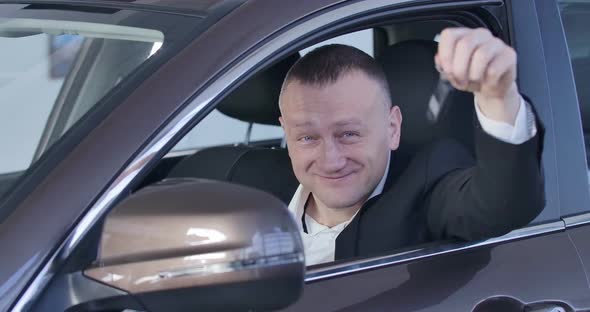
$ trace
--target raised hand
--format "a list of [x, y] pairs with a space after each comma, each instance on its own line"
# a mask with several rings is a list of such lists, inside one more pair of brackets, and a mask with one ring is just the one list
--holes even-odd
[[476, 102], [483, 114], [487, 117], [495, 120], [513, 124], [520, 105], [520, 97], [516, 83], [516, 66], [517, 58], [515, 50], [493, 35], [485, 28], [472, 29], [468, 28], [447, 28], [441, 34], [439, 42], [438, 52], [435, 56], [435, 63], [439, 71], [457, 89], [474, 93]]

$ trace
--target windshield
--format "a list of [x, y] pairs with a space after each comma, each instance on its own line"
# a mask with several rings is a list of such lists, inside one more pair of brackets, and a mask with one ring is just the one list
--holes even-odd
[[[183, 37], [190, 35], [200, 18], [155, 13], [120, 10], [89, 12], [88, 7], [81, 11], [69, 9], [65, 11], [29, 8], [31, 6], [0, 5], [0, 116], [0, 145], [4, 152], [0, 154], [0, 200], [7, 195], [14, 184], [35, 162], [88, 112], [148, 59], [161, 57], [159, 51], [174, 45]], [[185, 31], [179, 25], [187, 25]]]
[[111, 89], [115, 87], [123, 78], [160, 48], [164, 40], [162, 32], [154, 30], [98, 24], [76, 22], [64, 23], [52, 20], [16, 19], [0, 19], [0, 43], [1, 49], [0, 67], [4, 69], [3, 77], [0, 87], [2, 98], [11, 100], [0, 107], [0, 124], [7, 131], [0, 131], [0, 144], [12, 153], [6, 154], [0, 163], [0, 174], [12, 173], [24, 170], [54, 141]]

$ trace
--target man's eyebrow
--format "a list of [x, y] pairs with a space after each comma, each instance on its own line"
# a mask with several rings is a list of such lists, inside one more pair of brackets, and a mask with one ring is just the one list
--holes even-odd
[[[359, 125], [363, 124], [362, 120], [358, 118], [349, 118], [351, 119], [341, 120], [334, 123], [335, 126]], [[309, 121], [305, 121], [307, 122], [303, 122], [294, 124], [294, 128], [301, 128], [310, 127], [314, 125], [314, 123]]]
[[350, 119], [342, 120], [335, 123], [334, 125], [338, 126], [355, 125], [362, 125], [363, 123], [361, 119], [357, 118], [352, 118]]
[[313, 123], [308, 121], [306, 122], [296, 123], [294, 126], [294, 128], [303, 128], [313, 126]]

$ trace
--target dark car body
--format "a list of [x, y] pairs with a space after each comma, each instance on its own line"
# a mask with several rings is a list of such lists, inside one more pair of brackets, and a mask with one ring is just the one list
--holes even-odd
[[56, 285], [51, 283], [63, 266], [80, 256], [80, 244], [100, 217], [159, 161], [174, 142], [213, 110], [215, 101], [257, 70], [307, 45], [343, 33], [406, 16], [441, 19], [454, 14], [486, 23], [491, 19], [518, 53], [518, 80], [520, 91], [530, 99], [546, 128], [542, 161], [546, 183], [546, 208], [531, 225], [498, 238], [468, 243], [443, 243], [378, 257], [343, 262], [310, 268], [306, 272], [303, 296], [285, 311], [486, 311], [486, 304], [523, 308], [561, 307], [566, 311], [588, 311], [590, 305], [590, 201], [582, 119], [560, 8], [556, 0], [501, 0], [437, 1], [374, 0], [354, 1], [328, 0], [298, 1], [255, 0], [249, 1], [99, 1], [91, 0], [33, 1], [0, 1], [0, 13], [6, 4], [35, 4], [55, 7], [56, 16], [65, 6], [155, 12], [202, 19], [201, 30], [180, 40], [176, 48], [164, 51], [167, 57], [139, 69], [128, 83], [118, 89], [83, 121], [90, 126], [81, 126], [58, 142], [18, 182], [0, 205], [0, 311], [51, 310], [50, 306], [40, 307], [34, 304]]

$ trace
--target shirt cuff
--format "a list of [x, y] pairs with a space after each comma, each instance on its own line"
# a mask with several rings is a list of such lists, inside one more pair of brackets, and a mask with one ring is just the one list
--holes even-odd
[[535, 116], [529, 103], [528, 103], [520, 96], [520, 104], [514, 126], [508, 123], [498, 121], [488, 118], [483, 114], [474, 99], [476, 115], [483, 130], [488, 134], [495, 138], [504, 142], [517, 145], [525, 142], [535, 136], [537, 132]]

